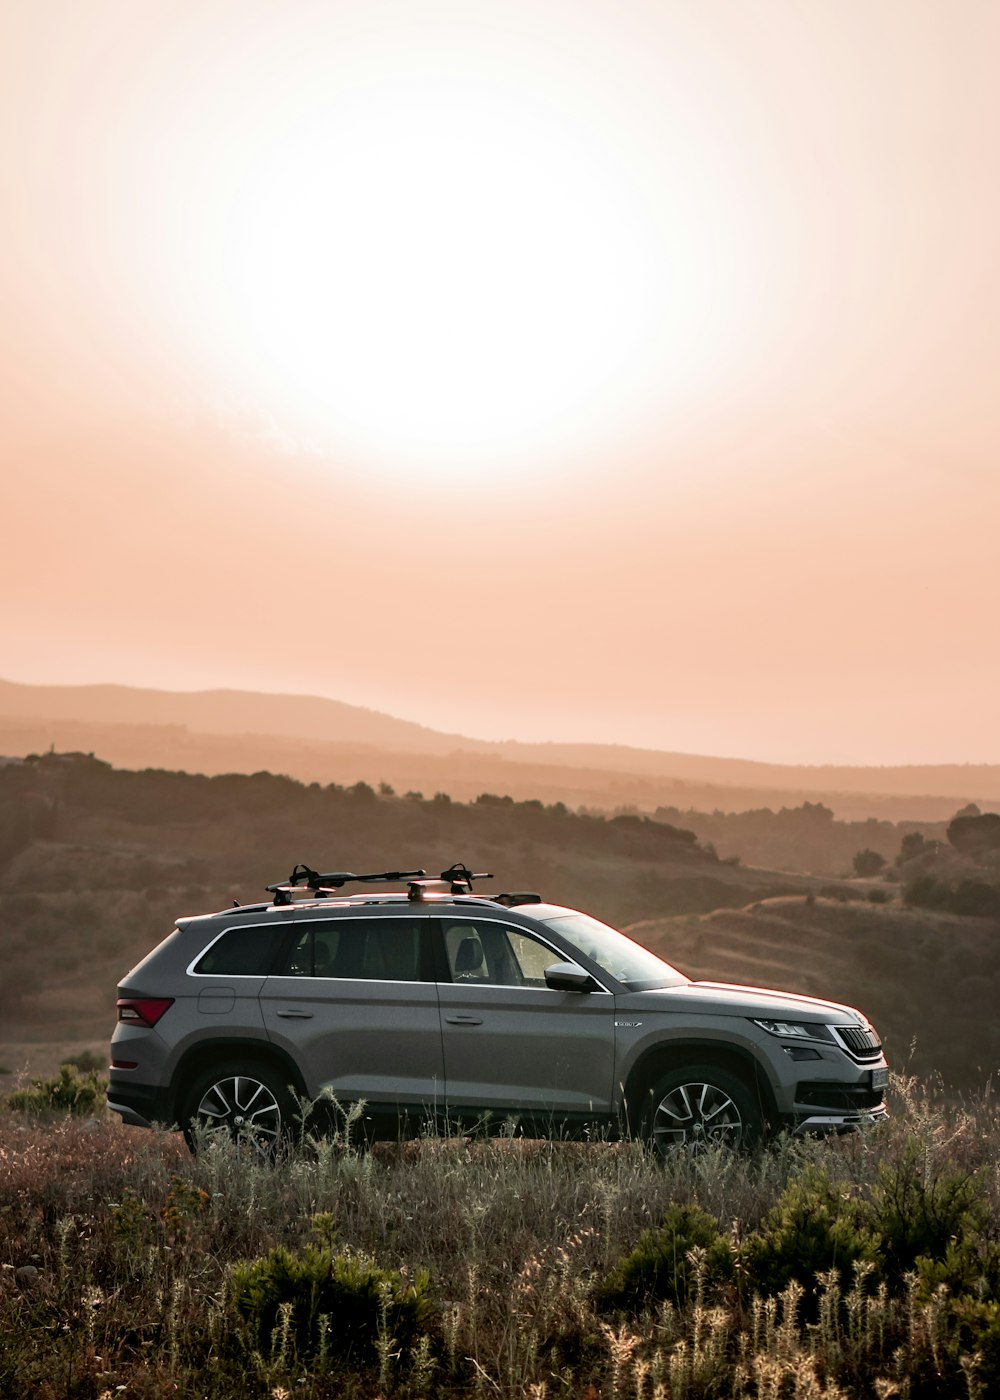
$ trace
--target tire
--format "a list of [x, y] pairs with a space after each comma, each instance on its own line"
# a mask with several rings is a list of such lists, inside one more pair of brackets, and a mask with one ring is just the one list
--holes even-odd
[[734, 1151], [747, 1150], [760, 1143], [765, 1127], [764, 1114], [755, 1094], [745, 1080], [730, 1071], [708, 1065], [696, 1065], [674, 1069], [659, 1077], [651, 1087], [643, 1134], [661, 1156], [681, 1147], [700, 1153], [714, 1147], [721, 1147]]
[[270, 1066], [247, 1060], [231, 1060], [203, 1071], [192, 1082], [183, 1099], [180, 1121], [191, 1152], [196, 1153], [219, 1137], [227, 1138], [252, 1155], [268, 1160], [274, 1159], [290, 1136], [296, 1107], [292, 1091], [282, 1081], [281, 1072]]

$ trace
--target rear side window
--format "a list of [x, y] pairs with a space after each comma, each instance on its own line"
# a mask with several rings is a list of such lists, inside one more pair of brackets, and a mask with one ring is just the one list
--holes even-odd
[[423, 981], [422, 960], [428, 921], [401, 918], [385, 919], [366, 918], [311, 921], [301, 932], [292, 947], [283, 970], [285, 975], [363, 980]]
[[266, 976], [271, 972], [287, 932], [287, 926], [269, 924], [230, 928], [205, 952], [194, 968], [196, 974], [218, 976]]

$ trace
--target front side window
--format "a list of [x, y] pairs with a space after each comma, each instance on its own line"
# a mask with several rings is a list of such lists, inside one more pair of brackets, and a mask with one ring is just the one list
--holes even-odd
[[576, 913], [547, 918], [542, 921], [556, 931], [611, 976], [631, 990], [649, 990], [683, 985], [689, 981], [686, 976], [651, 952], [615, 929], [586, 914]]
[[427, 929], [426, 921], [407, 919], [345, 919], [312, 921], [303, 927], [290, 952], [284, 975], [293, 976], [340, 978], [357, 980], [422, 981], [422, 929]]
[[487, 921], [445, 920], [443, 924], [444, 943], [452, 981], [456, 983], [470, 982], [491, 985], [545, 987], [544, 969], [562, 961], [561, 956], [545, 944], [523, 931]]

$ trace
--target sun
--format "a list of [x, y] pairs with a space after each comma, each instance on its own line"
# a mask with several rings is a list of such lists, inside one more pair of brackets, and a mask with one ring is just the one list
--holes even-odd
[[[189, 349], [220, 397], [244, 406], [283, 440], [328, 457], [404, 477], [469, 477], [523, 471], [592, 454], [688, 391], [712, 356], [723, 275], [710, 227], [723, 227], [726, 213], [706, 208], [697, 154], [670, 144], [640, 152], [615, 125], [535, 87], [442, 73], [401, 73], [389, 67], [296, 100], [294, 93], [241, 125], [198, 189], [198, 233], [187, 248], [186, 295], [197, 299], [197, 316], [186, 327]], [[650, 160], [660, 160], [659, 180], [651, 179]]]

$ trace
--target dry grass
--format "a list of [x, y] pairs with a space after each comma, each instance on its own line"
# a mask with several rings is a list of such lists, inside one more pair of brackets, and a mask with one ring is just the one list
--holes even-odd
[[[764, 1223], [788, 1183], [818, 1164], [853, 1198], [876, 1190], [880, 1171], [915, 1151], [925, 1171], [977, 1171], [986, 1215], [1000, 1220], [1000, 1131], [989, 1099], [962, 1107], [905, 1082], [895, 1086], [896, 1119], [877, 1133], [829, 1142], [780, 1143], [758, 1158], [679, 1157], [660, 1165], [635, 1144], [559, 1144], [513, 1141], [429, 1140], [359, 1153], [328, 1141], [297, 1148], [277, 1169], [241, 1160], [225, 1149], [191, 1160], [181, 1141], [99, 1120], [39, 1122], [0, 1112], [0, 1395], [111, 1400], [117, 1397], [319, 1397], [347, 1395], [670, 1397], [747, 1396], [757, 1399], [987, 1395], [989, 1367], [967, 1342], [948, 1292], [888, 1291], [863, 1275], [842, 1290], [836, 1271], [815, 1281], [818, 1303], [808, 1315], [794, 1279], [779, 1297], [757, 1299], [751, 1277], [718, 1285], [703, 1277], [683, 1308], [659, 1302], [631, 1319], [602, 1316], [595, 1307], [596, 1285], [672, 1202], [698, 1202], [739, 1242]], [[258, 1346], [232, 1303], [230, 1266], [283, 1244], [294, 1250], [318, 1241], [368, 1256], [408, 1277], [430, 1273], [432, 1309], [424, 1338], [401, 1359], [387, 1334], [371, 1367], [344, 1363], [336, 1316], [326, 1322], [322, 1350], [307, 1360], [296, 1355], [288, 1324], [269, 1349]], [[979, 1306], [999, 1308], [980, 1286]]]

